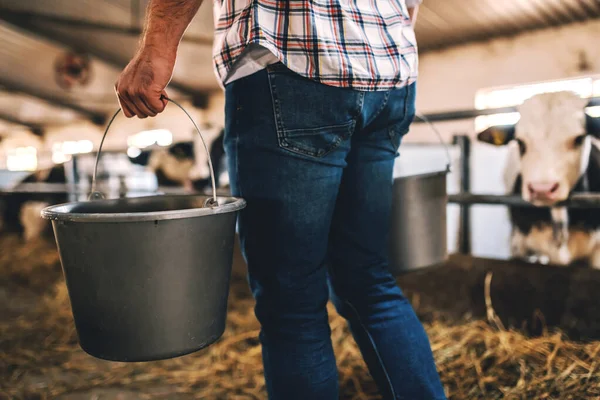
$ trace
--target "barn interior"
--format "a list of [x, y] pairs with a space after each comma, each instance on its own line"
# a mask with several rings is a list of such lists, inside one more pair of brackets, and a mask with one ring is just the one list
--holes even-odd
[[[0, 0], [0, 246], [0, 399], [267, 399], [253, 299], [248, 288], [245, 263], [235, 239], [225, 334], [212, 345], [182, 357], [150, 362], [112, 362], [93, 357], [81, 348], [52, 224], [39, 215], [48, 206], [69, 202], [88, 202], [91, 191], [100, 191], [108, 200], [160, 195], [212, 194], [210, 159], [214, 170], [215, 191], [221, 196], [231, 196], [223, 142], [225, 97], [212, 68], [213, 2], [205, 1], [182, 39], [173, 76], [166, 92], [185, 108], [201, 132], [207, 148], [187, 116], [172, 103], [156, 118], [138, 119], [118, 115], [104, 139], [105, 129], [119, 105], [113, 86], [138, 47], [148, 0]], [[534, 95], [570, 90], [586, 101], [585, 118], [600, 118], [600, 0], [423, 0], [415, 27], [419, 51], [419, 77], [417, 87], [417, 116], [403, 142], [394, 169], [394, 178], [432, 176], [438, 198], [428, 204], [435, 210], [428, 218], [421, 216], [409, 234], [400, 232], [392, 245], [401, 260], [397, 280], [426, 328], [447, 397], [453, 399], [600, 399], [600, 268], [591, 258], [562, 264], [540, 254], [514, 257], [514, 227], [509, 208], [518, 206], [526, 216], [539, 211], [505, 183], [511, 148], [483, 142], [478, 134], [493, 126], [512, 126], [521, 116], [516, 107]], [[381, 399], [343, 318], [328, 306], [342, 399]], [[563, 209], [591, 213], [600, 208], [600, 193], [589, 190], [572, 194]], [[588, 229], [582, 235], [592, 239], [598, 233]]]

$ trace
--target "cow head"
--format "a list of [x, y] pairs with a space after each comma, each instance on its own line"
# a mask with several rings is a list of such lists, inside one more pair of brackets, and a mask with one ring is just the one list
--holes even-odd
[[159, 148], [143, 151], [135, 157], [130, 157], [130, 161], [135, 164], [145, 166], [156, 174], [159, 186], [178, 186], [182, 185], [189, 180], [188, 174], [195, 163], [194, 147], [192, 142], [181, 142], [174, 144], [167, 148]]
[[177, 159], [182, 161], [193, 160], [195, 159], [194, 146], [193, 142], [178, 142], [169, 147], [168, 151], [170, 155], [171, 155]]
[[524, 200], [540, 206], [549, 206], [566, 199], [587, 167], [592, 136], [600, 137], [600, 118], [592, 118], [584, 112], [588, 101], [571, 92], [561, 92], [540, 94], [527, 99], [518, 109], [521, 118], [515, 126], [493, 126], [479, 133], [478, 140], [496, 145], [505, 145], [511, 143], [517, 148], [520, 154], [521, 194]]

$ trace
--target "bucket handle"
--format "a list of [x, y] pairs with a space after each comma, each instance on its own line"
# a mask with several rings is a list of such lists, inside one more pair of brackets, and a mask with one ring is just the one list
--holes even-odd
[[434, 132], [438, 138], [440, 143], [444, 148], [446, 155], [447, 159], [446, 172], [451, 172], [451, 158], [449, 149], [448, 145], [444, 142], [441, 134], [433, 124], [423, 115], [419, 113], [416, 113], [417, 118], [418, 118], [427, 124]]
[[[189, 113], [177, 102], [165, 96], [161, 97], [174, 104], [178, 107], [185, 113], [192, 123], [201, 140], [207, 155], [209, 165], [212, 187], [212, 197], [207, 199], [204, 205], [206, 207], [211, 207], [218, 206], [216, 191], [216, 186], [215, 182], [214, 171], [209, 149], [199, 128]], [[89, 200], [104, 199], [104, 195], [100, 192], [96, 190], [97, 170], [103, 144], [109, 129], [116, 117], [121, 111], [121, 107], [113, 114], [106, 127], [98, 149], [92, 179], [91, 192], [89, 196]]]

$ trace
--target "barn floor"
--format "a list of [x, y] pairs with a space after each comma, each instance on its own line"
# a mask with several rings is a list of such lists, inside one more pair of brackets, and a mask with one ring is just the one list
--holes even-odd
[[[583, 270], [570, 271], [548, 267], [541, 268], [462, 257], [452, 257], [445, 265], [400, 277], [400, 282], [424, 323], [431, 340], [439, 370], [450, 399], [600, 399], [600, 325], [598, 319], [600, 272]], [[78, 346], [60, 266], [54, 243], [41, 240], [26, 244], [14, 236], [0, 236], [0, 399], [61, 399], [65, 400], [102, 399], [265, 399], [257, 335], [258, 327], [252, 312], [253, 302], [246, 285], [244, 266], [240, 256], [236, 254], [229, 305], [227, 332], [216, 344], [194, 354], [167, 361], [129, 364], [100, 361], [84, 353]], [[330, 308], [333, 340], [339, 367], [342, 399], [377, 399], [376, 390], [343, 320]], [[522, 327], [529, 337], [510, 329], [510, 325]], [[581, 340], [570, 341], [558, 328]]]

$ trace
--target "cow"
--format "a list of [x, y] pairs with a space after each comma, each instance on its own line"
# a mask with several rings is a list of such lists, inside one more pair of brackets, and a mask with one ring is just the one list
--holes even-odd
[[[199, 179], [191, 179], [190, 177], [192, 170], [195, 166], [196, 160], [193, 142], [180, 142], [172, 145], [165, 149], [162, 148], [143, 151], [135, 157], [129, 157], [131, 162], [138, 165], [146, 166], [155, 173], [158, 185], [165, 187], [181, 187], [181, 186], [201, 192], [211, 187], [210, 176]], [[223, 146], [223, 131], [211, 144], [210, 149], [210, 155], [212, 160], [215, 176], [216, 186], [219, 186], [219, 180], [225, 153]]]
[[[0, 196], [0, 202], [1, 222], [0, 231], [10, 233], [14, 233], [21, 236], [26, 240], [30, 240], [41, 237], [52, 237], [51, 224], [47, 221], [42, 219], [40, 215], [41, 210], [50, 205], [64, 203], [68, 201], [68, 195], [65, 193], [50, 193], [18, 192], [18, 185], [16, 185], [14, 193], [5, 193]], [[59, 164], [49, 168], [43, 169], [33, 172], [23, 179], [20, 183], [67, 183], [65, 168], [63, 164]]]
[[600, 194], [600, 148], [597, 140], [600, 136], [600, 118], [593, 118], [584, 111], [589, 101], [570, 91], [537, 94], [516, 107], [521, 117], [515, 125], [493, 126], [478, 133], [476, 138], [482, 142], [498, 146], [509, 146], [509, 157], [504, 177], [507, 189], [537, 207], [509, 207], [510, 219], [512, 224], [511, 243], [511, 253], [514, 258], [565, 266], [581, 264], [600, 269], [600, 209], [572, 209], [560, 205], [573, 193], [587, 192]]

